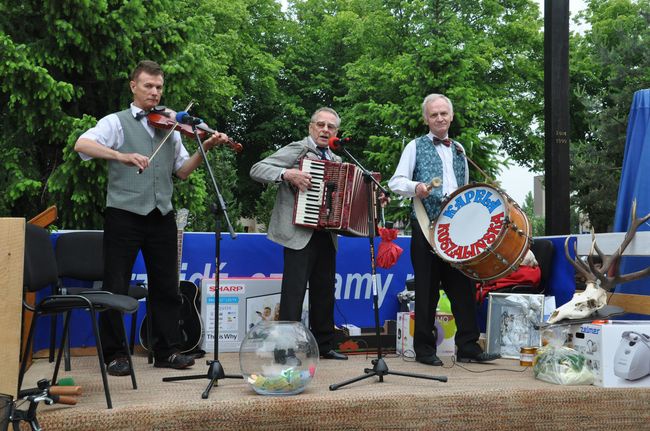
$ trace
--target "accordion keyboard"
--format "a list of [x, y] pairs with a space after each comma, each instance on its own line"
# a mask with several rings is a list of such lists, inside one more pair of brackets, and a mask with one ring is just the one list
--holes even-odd
[[304, 192], [299, 192], [297, 196], [296, 210], [295, 212], [294, 223], [299, 225], [317, 227], [319, 219], [319, 212], [323, 201], [324, 187], [325, 162], [321, 161], [308, 159], [303, 159], [301, 171], [309, 173], [312, 177], [312, 187]]

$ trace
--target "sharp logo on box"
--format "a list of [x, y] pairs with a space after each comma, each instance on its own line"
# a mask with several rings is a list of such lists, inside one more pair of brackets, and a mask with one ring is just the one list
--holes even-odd
[[[219, 290], [221, 294], [222, 293], [235, 294], [240, 294], [244, 293], [245, 289], [246, 288], [242, 285], [221, 285]], [[215, 287], [216, 286], [213, 285], [209, 286], [209, 291], [212, 293], [216, 292], [215, 291]]]
[[594, 334], [598, 335], [601, 329], [601, 328], [583, 327], [581, 327], [581, 332], [583, 333]]

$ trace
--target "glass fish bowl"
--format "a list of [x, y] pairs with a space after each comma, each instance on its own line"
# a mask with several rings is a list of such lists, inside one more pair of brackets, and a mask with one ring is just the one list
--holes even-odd
[[295, 395], [301, 393], [311, 381], [315, 374], [319, 359], [319, 352], [317, 343], [313, 335], [301, 322], [281, 321], [261, 321], [249, 330], [241, 344], [239, 355], [241, 371], [244, 378], [255, 392], [264, 395]]

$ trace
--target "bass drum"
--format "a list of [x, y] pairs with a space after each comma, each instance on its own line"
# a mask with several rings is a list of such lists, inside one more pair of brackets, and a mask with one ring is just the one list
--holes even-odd
[[487, 281], [500, 278], [516, 270], [528, 251], [531, 243], [532, 228], [524, 212], [505, 192], [488, 184], [476, 183], [458, 188], [445, 202], [433, 228], [433, 238], [432, 245], [437, 255], [457, 268], [470, 278], [481, 281]]

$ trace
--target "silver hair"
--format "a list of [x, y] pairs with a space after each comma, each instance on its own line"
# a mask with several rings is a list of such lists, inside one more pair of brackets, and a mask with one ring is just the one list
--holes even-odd
[[334, 109], [327, 107], [322, 107], [318, 109], [312, 114], [310, 122], [311, 121], [312, 123], [316, 121], [316, 119], [317, 115], [321, 112], [327, 112], [333, 114], [336, 118], [336, 126], [339, 127], [341, 122], [340, 118], [338, 114]]
[[426, 96], [422, 104], [422, 114], [426, 123], [427, 119], [427, 104], [436, 100], [440, 99], [444, 99], [447, 103], [450, 109], [450, 114], [454, 115], [453, 114], [453, 106], [451, 100], [447, 97], [441, 94], [432, 93]]

